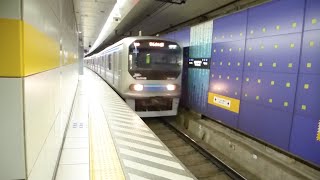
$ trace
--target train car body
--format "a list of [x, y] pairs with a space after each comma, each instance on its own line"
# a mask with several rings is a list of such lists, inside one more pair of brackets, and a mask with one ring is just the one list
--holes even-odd
[[181, 92], [182, 60], [182, 49], [177, 43], [161, 38], [144, 36], [126, 38], [108, 47], [96, 54], [85, 58], [85, 66], [86, 66], [101, 76], [121, 97], [125, 99], [126, 103], [141, 117], [146, 117], [169, 116], [176, 115], [178, 107]]

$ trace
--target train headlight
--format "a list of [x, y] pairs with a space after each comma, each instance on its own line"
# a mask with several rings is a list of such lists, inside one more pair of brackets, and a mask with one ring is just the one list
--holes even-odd
[[170, 91], [174, 91], [176, 89], [176, 85], [170, 84], [167, 85], [167, 90]]
[[131, 84], [130, 87], [131, 90], [138, 91], [142, 91], [144, 87], [142, 86], [144, 85], [138, 84]]

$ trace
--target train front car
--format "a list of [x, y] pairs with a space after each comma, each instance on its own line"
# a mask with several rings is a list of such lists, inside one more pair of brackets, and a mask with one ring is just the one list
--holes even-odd
[[128, 88], [124, 94], [127, 104], [141, 117], [173, 116], [177, 114], [178, 105], [181, 92], [182, 60], [182, 49], [177, 43], [161, 39], [140, 39], [139, 38], [127, 44], [128, 50], [128, 70], [129, 76], [127, 84]]

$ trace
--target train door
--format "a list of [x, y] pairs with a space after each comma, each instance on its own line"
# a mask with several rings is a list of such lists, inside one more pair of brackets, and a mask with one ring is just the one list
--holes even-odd
[[113, 65], [112, 60], [112, 54], [108, 54], [108, 60], [107, 58], [108, 63], [107, 67], [108, 65], [107, 72], [107, 80], [109, 83], [113, 83], [113, 79], [112, 68], [112, 63]]
[[107, 56], [106, 53], [103, 57], [103, 67], [104, 73], [103, 75], [106, 79], [106, 73], [107, 67], [106, 63], [107, 65]]
[[101, 76], [102, 63], [102, 57], [100, 56], [98, 61], [99, 63], [99, 67], [98, 65], [99, 69], [99, 73]]
[[118, 66], [118, 71], [117, 69], [118, 73], [118, 81], [117, 83], [119, 91], [122, 87], [121, 88], [122, 74], [122, 63], [121, 65], [122, 59], [122, 51], [120, 50], [118, 54], [118, 64], [117, 62]]
[[113, 71], [112, 69], [113, 79], [113, 84], [116, 88], [117, 87], [117, 83], [118, 73], [117, 74], [118, 70], [118, 59], [117, 52], [113, 52], [113, 69], [112, 67]]
[[113, 75], [114, 73], [113, 80], [113, 84], [115, 87], [119, 87], [119, 82], [120, 72], [119, 68], [120, 70], [120, 59], [119, 52], [114, 52], [113, 54], [114, 58], [113, 65]]

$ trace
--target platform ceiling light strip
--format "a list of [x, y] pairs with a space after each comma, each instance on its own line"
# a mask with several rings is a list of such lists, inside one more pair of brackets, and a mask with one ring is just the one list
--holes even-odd
[[131, 10], [136, 4], [136, 2], [131, 0], [117, 0], [117, 2], [112, 10], [103, 27], [98, 37], [95, 41], [91, 48], [90, 48], [88, 53], [90, 53], [96, 49], [110, 34], [117, 25], [118, 24], [114, 24], [114, 18], [116, 18], [120, 19], [125, 17]]

